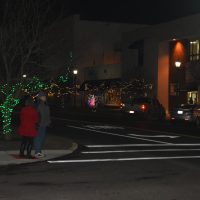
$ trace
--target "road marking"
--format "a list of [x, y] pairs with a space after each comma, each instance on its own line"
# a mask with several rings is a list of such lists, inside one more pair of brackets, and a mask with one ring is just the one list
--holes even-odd
[[158, 143], [165, 144], [170, 144], [172, 143], [167, 143], [162, 141], [147, 139], [136, 137], [125, 135], [118, 134], [104, 131], [90, 129], [81, 127], [74, 126], [68, 125], [68, 127], [76, 129], [78, 129], [92, 132], [105, 134], [110, 135], [121, 137], [135, 139], [141, 140], [145, 141]]
[[[161, 131], [153, 130], [145, 129], [130, 127], [130, 126], [126, 128], [128, 128], [133, 129], [131, 130], [142, 131], [151, 132], [155, 133], [164, 134], [173, 134], [183, 137], [193, 138], [196, 139], [200, 139], [200, 137], [196, 136], [194, 136], [178, 133], [174, 132], [170, 131], [172, 132]], [[64, 121], [73, 122], [80, 123], [84, 123], [97, 124], [97, 122], [93, 122], [84, 120], [72, 120], [64, 118], [54, 117], [52, 118], [55, 119]], [[100, 122], [98, 122], [98, 124], [103, 124]]]
[[169, 151], [174, 152], [189, 151], [200, 151], [200, 149], [155, 149], [157, 150], [153, 149], [155, 150], [123, 150], [107, 151], [85, 151], [80, 153], [85, 154], [105, 154], [120, 153], [132, 153], [147, 152], [171, 152]]
[[200, 159], [200, 156], [176, 156], [172, 157], [147, 157], [131, 158], [126, 158], [110, 159], [93, 159], [77, 160], [64, 160], [50, 161], [46, 161], [51, 164], [72, 163], [81, 163], [98, 162], [110, 162], [127, 161], [137, 161], [154, 160], [165, 160], [182, 159]]
[[131, 134], [127, 134], [129, 135], [139, 137], [155, 138], [168, 138], [173, 139], [181, 137], [179, 136], [165, 135], [145, 135]]
[[94, 129], [114, 129], [125, 130], [123, 129], [125, 128], [116, 126], [104, 125], [87, 125], [83, 127]]
[[111, 147], [109, 148], [116, 147], [155, 147], [153, 146], [158, 147], [173, 146], [200, 146], [200, 144], [198, 143], [193, 143], [189, 144], [185, 143], [185, 144], [183, 143], [181, 144], [124, 144], [108, 145], [86, 145], [86, 147], [91, 148], [107, 148]]
[[173, 137], [181, 137], [182, 136], [191, 138], [200, 139], [199, 137], [191, 136], [187, 135], [174, 132], [159, 131], [157, 130], [144, 129], [140, 128], [129, 127], [131, 130], [140, 131], [150, 132], [155, 133], [169, 135], [167, 134], [172, 134], [177, 135]]

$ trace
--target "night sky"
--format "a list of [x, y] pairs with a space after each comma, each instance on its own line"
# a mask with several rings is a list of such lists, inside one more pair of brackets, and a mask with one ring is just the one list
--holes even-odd
[[140, 1], [134, 0], [125, 0], [121, 1], [113, 0], [75, 0], [69, 1], [63, 0], [64, 4], [65, 11], [65, 15], [69, 15], [75, 13], [80, 14], [83, 19], [97, 20], [110, 21], [123, 22], [136, 23], [155, 24], [172, 20], [177, 18], [182, 17], [200, 12], [200, 0], [138, 0]]

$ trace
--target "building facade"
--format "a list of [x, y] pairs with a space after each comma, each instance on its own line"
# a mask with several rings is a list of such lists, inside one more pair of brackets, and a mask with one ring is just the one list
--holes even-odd
[[200, 33], [200, 14], [190, 16], [166, 23], [165, 23], [143, 28], [135, 31], [131, 31], [123, 34], [122, 70], [122, 77], [125, 79], [129, 79], [136, 77], [144, 78], [148, 83], [152, 84], [153, 93], [152, 94], [157, 97], [167, 110], [167, 112], [179, 103], [198, 103], [200, 100], [200, 51], [199, 47]]
[[[121, 67], [122, 39], [122, 33], [144, 27], [144, 25], [140, 25], [121, 23], [111, 23], [105, 22], [84, 20], [78, 15], [74, 15], [55, 23], [50, 27], [49, 27], [45, 37], [43, 45], [45, 50], [44, 59], [44, 65], [48, 67], [50, 77], [54, 77], [61, 73], [65, 73], [68, 68], [79, 70], [76, 76], [76, 84], [81, 87], [85, 82], [90, 83], [97, 81], [106, 81], [105, 85], [110, 84], [110, 80], [120, 79], [122, 76]], [[102, 94], [105, 104], [119, 104], [118, 96], [119, 91], [115, 90], [112, 89], [103, 91], [105, 92]], [[85, 86], [84, 90], [88, 88]], [[81, 96], [85, 96], [85, 94]]]
[[81, 19], [80, 15], [74, 15], [67, 18], [60, 22], [55, 22], [48, 30], [45, 40], [44, 45], [45, 47], [44, 64], [55, 74], [56, 71], [61, 71], [71, 65], [72, 68], [77, 68], [79, 72], [78, 76], [80, 83], [90, 80], [100, 79], [104, 79], [121, 78], [121, 61], [122, 39], [122, 33], [125, 32], [143, 27], [143, 25], [139, 25], [120, 23], [111, 23], [96, 21], [92, 21]]

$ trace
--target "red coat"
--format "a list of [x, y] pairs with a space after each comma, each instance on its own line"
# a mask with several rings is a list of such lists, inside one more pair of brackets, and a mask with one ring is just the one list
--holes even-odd
[[24, 136], [30, 137], [34, 137], [38, 134], [37, 133], [36, 125], [39, 119], [39, 115], [36, 109], [32, 106], [26, 106], [21, 110], [20, 117], [21, 122], [20, 124], [19, 131], [19, 135]]

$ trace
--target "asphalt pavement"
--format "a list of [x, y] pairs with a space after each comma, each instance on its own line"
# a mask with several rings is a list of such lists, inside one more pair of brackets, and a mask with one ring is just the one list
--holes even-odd
[[[58, 118], [53, 118], [57, 123], [63, 124], [62, 128], [63, 127], [70, 130], [68, 136], [77, 142], [87, 150], [82, 152], [82, 157], [85, 162], [91, 162], [96, 161], [100, 162], [107, 161], [115, 161], [116, 157], [119, 161], [134, 160], [148, 160], [159, 159], [163, 160], [168, 159], [188, 159], [199, 158], [200, 144], [200, 137], [190, 134], [182, 133], [178, 131], [174, 130], [172, 132], [164, 130], [152, 130], [144, 128], [121, 126], [82, 121], [77, 121], [68, 119]], [[150, 157], [142, 157], [139, 155], [153, 154], [158, 156]], [[64, 162], [84, 162], [81, 160], [70, 161], [68, 160]], [[132, 158], [132, 154], [137, 155]], [[120, 158], [119, 154], [124, 156]], [[95, 158], [90, 160], [90, 157]], [[103, 161], [101, 159], [103, 154]]]
[[[48, 159], [44, 162], [33, 163], [28, 165], [7, 166], [1, 169], [0, 174], [0, 199], [15, 199], [26, 200], [39, 199], [60, 200], [64, 199], [71, 200], [84, 200], [89, 199], [106, 200], [119, 200], [123, 199], [130, 200], [198, 200], [200, 197], [200, 174], [199, 170], [200, 164], [200, 144], [199, 129], [192, 126], [182, 124], [173, 126], [167, 122], [144, 121], [120, 120], [120, 115], [104, 113], [98, 115], [98, 113], [92, 113], [86, 114], [77, 112], [72, 114], [63, 112], [54, 116], [51, 129], [52, 137], [56, 136], [62, 138], [59, 142], [52, 140], [54, 145], [65, 145], [64, 139], [73, 141], [79, 144], [79, 148], [76, 153], [53, 159]], [[105, 119], [101, 117], [105, 115]]]

